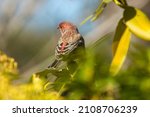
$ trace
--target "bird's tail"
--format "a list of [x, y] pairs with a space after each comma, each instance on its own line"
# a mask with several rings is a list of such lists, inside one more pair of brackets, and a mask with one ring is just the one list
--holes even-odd
[[47, 67], [50, 68], [56, 68], [57, 66], [60, 62], [60, 61], [56, 59], [52, 64]]

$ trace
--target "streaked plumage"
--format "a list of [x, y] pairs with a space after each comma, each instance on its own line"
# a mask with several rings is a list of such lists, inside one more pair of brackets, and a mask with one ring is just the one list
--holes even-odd
[[80, 34], [76, 26], [69, 22], [63, 22], [59, 24], [58, 29], [60, 30], [61, 36], [59, 40], [58, 39], [58, 43], [55, 50], [55, 55], [56, 59], [55, 60], [49, 67], [50, 68], [56, 68], [60, 62], [61, 61], [75, 61], [73, 60], [78, 59], [79, 56], [83, 56], [82, 55], [78, 53], [81, 51], [79, 50], [84, 51], [85, 47], [84, 40], [82, 36]]

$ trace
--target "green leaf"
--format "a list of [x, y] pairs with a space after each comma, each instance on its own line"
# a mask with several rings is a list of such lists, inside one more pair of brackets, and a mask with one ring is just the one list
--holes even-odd
[[98, 19], [101, 14], [106, 6], [108, 6], [106, 5], [112, 1], [113, 0], [103, 0], [102, 3], [100, 3], [98, 7], [93, 14], [89, 16], [79, 24], [82, 25], [86, 23], [87, 21], [91, 19], [92, 22]]

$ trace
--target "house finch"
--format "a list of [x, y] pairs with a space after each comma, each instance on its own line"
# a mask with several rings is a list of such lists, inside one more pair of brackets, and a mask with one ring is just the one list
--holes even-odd
[[79, 32], [76, 26], [69, 22], [63, 22], [59, 24], [58, 28], [61, 34], [60, 39], [59, 37], [58, 43], [55, 50], [55, 61], [49, 66], [47, 67], [50, 68], [56, 68], [61, 61], [67, 61], [67, 63], [71, 63], [77, 60], [77, 59], [81, 59], [82, 58], [84, 52], [85, 46], [84, 40], [80, 33]]

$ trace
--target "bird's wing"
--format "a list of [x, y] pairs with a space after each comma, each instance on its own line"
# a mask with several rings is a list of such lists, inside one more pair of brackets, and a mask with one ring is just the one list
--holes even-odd
[[73, 41], [67, 42], [63, 42], [62, 39], [60, 39], [56, 47], [55, 52], [56, 58], [60, 59], [63, 57], [61, 56], [68, 55], [69, 54], [77, 48], [79, 47], [77, 46], [85, 48], [84, 40], [82, 36], [78, 37], [80, 36], [76, 37], [77, 38], [79, 39], [76, 39], [76, 41], [71, 42]]

